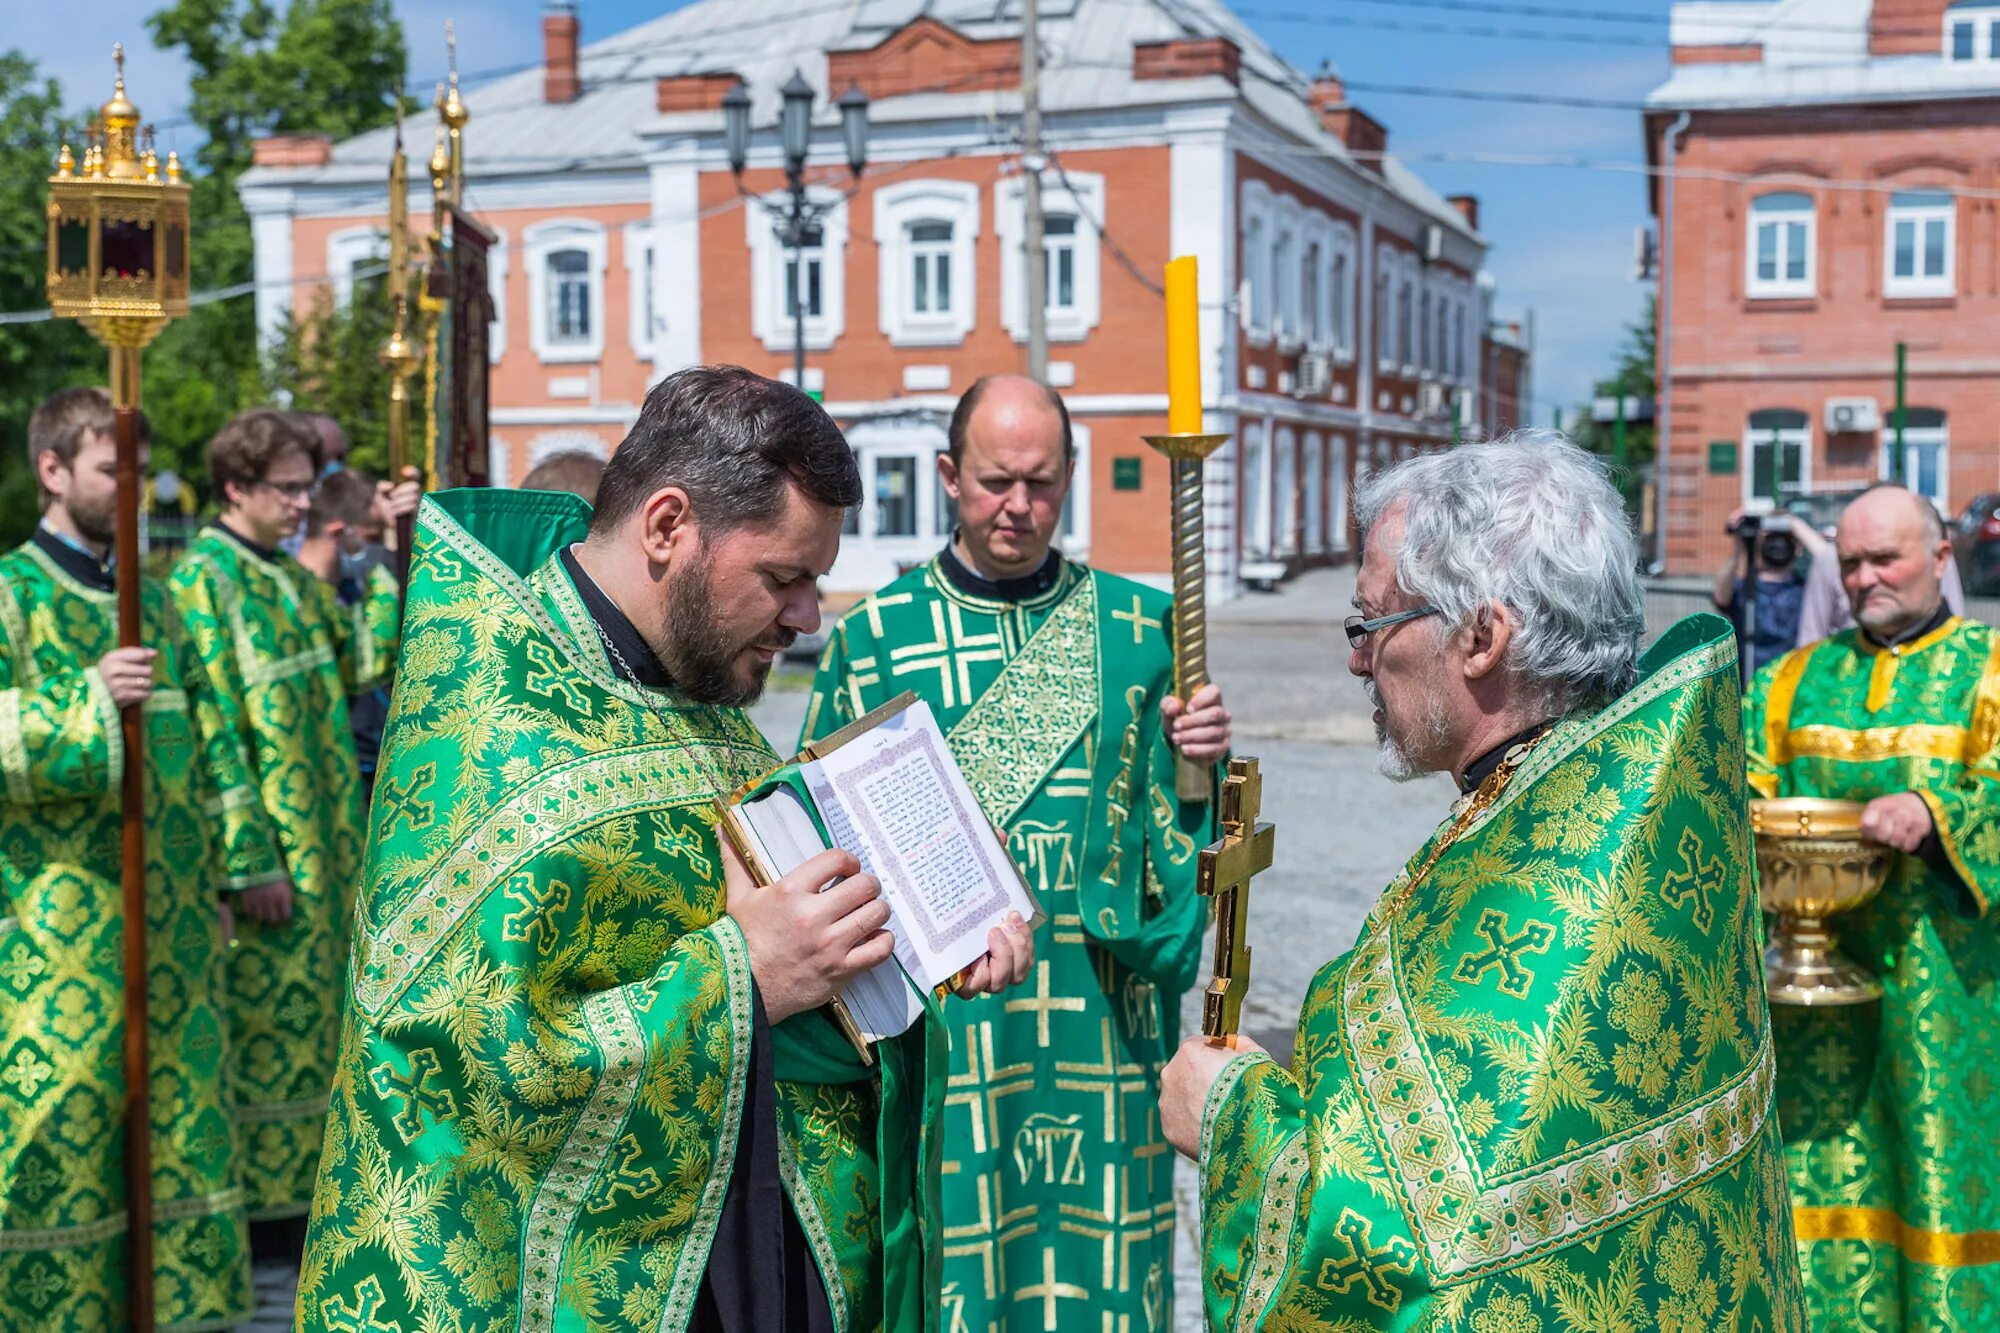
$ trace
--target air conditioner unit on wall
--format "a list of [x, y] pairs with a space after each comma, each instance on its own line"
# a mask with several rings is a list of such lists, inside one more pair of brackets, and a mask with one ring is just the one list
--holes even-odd
[[1418, 414], [1421, 418], [1430, 419], [1444, 416], [1449, 406], [1448, 389], [1442, 383], [1430, 382], [1419, 386]]
[[1871, 433], [1881, 430], [1881, 420], [1878, 402], [1872, 398], [1831, 398], [1825, 402], [1823, 424], [1827, 434]]
[[1300, 354], [1292, 393], [1299, 398], [1324, 398], [1330, 391], [1333, 383], [1331, 358], [1326, 353], [1310, 351]]

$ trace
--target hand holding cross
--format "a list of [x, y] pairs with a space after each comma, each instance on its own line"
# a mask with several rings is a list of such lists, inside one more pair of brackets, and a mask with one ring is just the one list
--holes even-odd
[[1197, 891], [1216, 899], [1216, 929], [1213, 976], [1204, 996], [1203, 1032], [1211, 1045], [1225, 1045], [1239, 1032], [1241, 1009], [1250, 973], [1250, 949], [1247, 943], [1248, 894], [1252, 878], [1273, 865], [1275, 832], [1272, 824], [1256, 822], [1261, 806], [1261, 778], [1256, 757], [1232, 758], [1222, 788], [1220, 812], [1223, 837], [1198, 853]]

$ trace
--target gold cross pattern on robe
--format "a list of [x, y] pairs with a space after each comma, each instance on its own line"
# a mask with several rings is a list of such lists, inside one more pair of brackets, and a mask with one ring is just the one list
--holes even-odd
[[1199, 853], [1197, 887], [1201, 894], [1215, 898], [1216, 929], [1213, 976], [1204, 996], [1203, 1032], [1212, 1045], [1226, 1045], [1240, 1029], [1241, 1008], [1249, 980], [1251, 951], [1247, 943], [1248, 894], [1252, 878], [1273, 864], [1275, 831], [1273, 824], [1256, 822], [1261, 806], [1261, 778], [1256, 757], [1232, 758], [1222, 788], [1220, 812], [1223, 836]]

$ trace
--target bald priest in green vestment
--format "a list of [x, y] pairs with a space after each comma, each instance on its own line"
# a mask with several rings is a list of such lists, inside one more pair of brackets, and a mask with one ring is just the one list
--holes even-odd
[[944, 1178], [945, 1324], [988, 1333], [1171, 1327], [1173, 1224], [1172, 1161], [1154, 1115], [1159, 1072], [1176, 1043], [1181, 995], [1194, 983], [1207, 913], [1195, 890], [1196, 850], [1210, 839], [1208, 802], [1182, 803], [1175, 794], [1176, 752], [1210, 764], [1228, 750], [1228, 718], [1213, 684], [1184, 706], [1172, 693], [1171, 600], [1165, 592], [1070, 561], [1053, 548], [1075, 466], [1070, 421], [1058, 393], [1023, 376], [992, 376], [975, 383], [958, 404], [938, 471], [960, 526], [943, 552], [862, 602], [834, 628], [820, 665], [803, 739], [823, 737], [908, 689], [928, 702], [983, 807], [1048, 910], [1031, 992], [964, 1005], [953, 1018]]
[[2000, 1158], [1992, 1147], [2000, 1110], [2000, 947], [1990, 907], [2000, 890], [2000, 633], [1950, 613], [1940, 589], [1951, 549], [1931, 504], [1899, 486], [1881, 486], [1856, 497], [1840, 520], [1835, 550], [1857, 626], [1782, 657], [1759, 673], [1745, 700], [1750, 783], [1766, 797], [1816, 796], [1864, 802], [1862, 833], [1897, 850], [1884, 889], [1872, 902], [1835, 920], [1847, 955], [1872, 970], [1886, 991], [1881, 1001], [1849, 1006], [1775, 1006], [1779, 1105], [1813, 1327], [1823, 1333], [1993, 1327], [2000, 1322]]
[[1636, 546], [1618, 497], [1595, 462], [1549, 431], [1422, 455], [1371, 480], [1356, 499], [1365, 542], [1348, 663], [1374, 700], [1383, 767], [1392, 778], [1447, 772], [1462, 792], [1447, 819], [1385, 890], [1352, 949], [1323, 967], [1309, 988], [1288, 1066], [1243, 1041], [1232, 1051], [1189, 1040], [1166, 1071], [1162, 1113], [1171, 1141], [1201, 1165], [1201, 1272], [1210, 1329], [1558, 1333], [1571, 1330], [1800, 1331], [1806, 1326], [1773, 1099], [1772, 1054], [1748, 836], [1736, 651], [1728, 625], [1711, 615], [1684, 620], [1639, 657], [1643, 621]]
[[[744, 1333], [919, 1333], [936, 1328], [944, 1029], [936, 1004], [902, 1037], [876, 1043], [867, 1066], [820, 1008], [851, 978], [891, 955], [881, 888], [845, 851], [826, 852], [759, 890], [716, 835], [714, 800], [777, 762], [745, 711], [788, 641], [818, 626], [816, 581], [834, 562], [844, 510], [861, 496], [854, 457], [829, 417], [800, 392], [733, 367], [687, 369], [660, 382], [604, 474], [595, 511], [569, 493], [479, 490], [435, 495], [421, 511], [393, 706], [384, 741], [357, 922], [349, 1002], [299, 1293], [300, 1329], [397, 1328], [428, 1333], [634, 1329]], [[1034, 952], [1026, 923], [1011, 922], [960, 984], [962, 993], [987, 993], [1022, 979]]]

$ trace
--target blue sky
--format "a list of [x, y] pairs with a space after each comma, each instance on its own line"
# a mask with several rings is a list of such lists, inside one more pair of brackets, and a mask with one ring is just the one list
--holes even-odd
[[[1608, 370], [1624, 326], [1639, 313], [1645, 289], [1630, 280], [1634, 227], [1647, 220], [1644, 177], [1629, 172], [1464, 161], [1469, 155], [1518, 154], [1640, 162], [1644, 152], [1636, 111], [1477, 102], [1358, 90], [1353, 100], [1389, 127], [1390, 146], [1442, 192], [1478, 194], [1504, 314], [1534, 313], [1537, 350], [1534, 420], [1546, 425], [1553, 407], [1583, 401], [1593, 377]], [[1288, 61], [1309, 72], [1330, 58], [1350, 82], [1638, 102], [1668, 70], [1664, 0], [1577, 0], [1592, 10], [1630, 15], [1631, 23], [1462, 11], [1386, 0], [1236, 0], [1239, 11]], [[539, 58], [541, 0], [395, 0], [412, 48], [412, 81], [431, 79], [443, 68], [442, 22], [458, 17], [462, 69], [490, 69]], [[99, 101], [109, 85], [109, 52], [83, 51], [68, 7], [8, 0], [9, 19], [2, 43], [23, 49], [61, 80], [70, 102]], [[186, 66], [148, 46], [143, 20], [161, 0], [91, 0], [91, 32], [128, 43], [132, 91], [150, 118], [169, 121], [186, 108]], [[661, 0], [579, 0], [586, 42], [676, 7]], [[1497, 0], [1518, 12], [1535, 9], [1539, 0]]]

